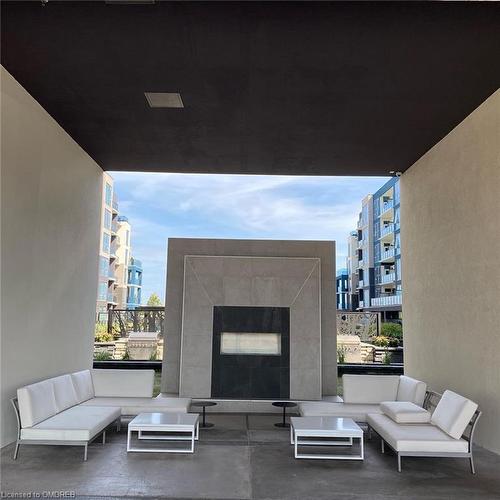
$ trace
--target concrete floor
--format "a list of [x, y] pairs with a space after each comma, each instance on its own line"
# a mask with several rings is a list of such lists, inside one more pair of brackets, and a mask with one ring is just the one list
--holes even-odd
[[96, 442], [89, 447], [89, 460], [82, 462], [82, 449], [73, 447], [22, 446], [17, 463], [12, 460], [12, 445], [3, 449], [1, 455], [2, 474], [1, 481], [2, 499], [8, 493], [60, 491], [74, 491], [78, 497], [98, 498], [103, 497], [145, 497], [188, 499], [332, 499], [341, 498], [346, 500], [365, 499], [500, 499], [500, 457], [479, 447], [476, 452], [476, 476], [470, 474], [467, 460], [403, 458], [403, 473], [396, 472], [396, 458], [390, 451], [382, 456], [378, 437], [365, 441], [365, 462], [342, 461], [294, 460], [289, 442], [289, 432], [272, 426], [278, 420], [276, 415], [210, 415], [209, 419], [217, 425], [202, 432], [194, 455], [179, 455], [148, 453], [126, 453], [126, 431], [123, 427], [120, 434], [110, 430], [106, 446]]

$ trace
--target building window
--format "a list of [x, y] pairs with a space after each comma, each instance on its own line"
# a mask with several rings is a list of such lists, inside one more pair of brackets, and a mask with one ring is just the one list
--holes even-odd
[[109, 206], [113, 205], [112, 204], [112, 186], [108, 183], [106, 183], [105, 190], [105, 203]]
[[98, 300], [104, 301], [107, 300], [107, 283], [105, 282], [101, 282], [99, 283], [98, 296]]
[[110, 213], [112, 212], [107, 209], [105, 209], [104, 218], [104, 228], [110, 230], [111, 228], [112, 214]]
[[106, 253], [108, 253], [110, 252], [110, 248], [111, 240], [110, 235], [106, 233], [103, 233], [102, 247], [102, 251]]

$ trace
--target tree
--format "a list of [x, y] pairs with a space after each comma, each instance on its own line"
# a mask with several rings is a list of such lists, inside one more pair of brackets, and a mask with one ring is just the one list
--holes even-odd
[[161, 300], [160, 299], [158, 295], [154, 292], [150, 295], [150, 296], [147, 302], [147, 305], [156, 307], [157, 306], [162, 306]]

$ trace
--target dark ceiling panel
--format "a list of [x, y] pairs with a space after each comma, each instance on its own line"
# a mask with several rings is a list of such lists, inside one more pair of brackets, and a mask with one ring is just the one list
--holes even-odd
[[[500, 86], [500, 5], [494, 2], [378, 3], [282, 2], [163, 2], [153, 5], [107, 5], [103, 2], [50, 2], [45, 8], [38, 2], [2, 2], [2, 64], [105, 170], [338, 175], [386, 175], [391, 170], [405, 170]], [[150, 109], [143, 92], [181, 92], [185, 109]]]

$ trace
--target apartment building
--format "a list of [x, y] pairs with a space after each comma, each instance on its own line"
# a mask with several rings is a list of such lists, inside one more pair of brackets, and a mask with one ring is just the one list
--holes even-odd
[[[107, 317], [107, 311], [112, 308], [124, 309], [133, 308], [140, 304], [142, 283], [142, 264], [132, 257], [131, 244], [131, 225], [126, 217], [119, 215], [118, 202], [114, 192], [114, 185], [113, 178], [104, 171], [101, 204], [101, 212], [99, 258], [99, 272], [96, 314], [98, 321], [105, 321]], [[128, 300], [130, 295], [134, 297], [132, 301]], [[133, 283], [129, 284], [132, 275]]]
[[348, 268], [342, 268], [337, 271], [336, 280], [336, 304], [337, 310], [349, 310], [348, 293]]
[[362, 201], [362, 209], [359, 216], [356, 232], [351, 232], [348, 238], [348, 286], [349, 308], [353, 310], [382, 311], [386, 319], [401, 319], [401, 256], [400, 233], [400, 204], [399, 177], [394, 177], [385, 184], [375, 194], [366, 196]]

